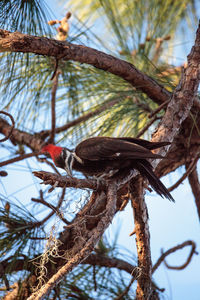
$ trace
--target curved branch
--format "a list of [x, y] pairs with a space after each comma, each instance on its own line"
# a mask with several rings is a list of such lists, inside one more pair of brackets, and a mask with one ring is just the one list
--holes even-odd
[[2, 139], [0, 139], [0, 142], [3, 142], [9, 139], [12, 134], [15, 124], [15, 123], [14, 119], [12, 115], [4, 111], [0, 111], [0, 114], [4, 114], [10, 118], [12, 123], [12, 126], [10, 127], [10, 131], [6, 137]]
[[124, 260], [110, 257], [102, 255], [96, 254], [90, 254], [86, 259], [82, 261], [82, 264], [89, 264], [94, 266], [96, 265], [111, 268], [117, 268], [117, 269], [125, 271], [133, 276], [136, 276], [137, 271], [134, 269], [137, 269], [137, 267], [131, 264]]
[[154, 101], [160, 105], [161, 104], [170, 98], [171, 93], [149, 76], [141, 72], [133, 65], [125, 61], [89, 47], [69, 43], [42, 37], [33, 36], [16, 32], [12, 33], [6, 30], [0, 29], [0, 51], [3, 52], [9, 51], [13, 52], [34, 53], [36, 54], [55, 57], [56, 59], [71, 60], [89, 64], [99, 69], [109, 72], [122, 78], [128, 82], [138, 90], [145, 93]]
[[[196, 254], [196, 245], [194, 241], [189, 240], [185, 242], [176, 246], [171, 248], [162, 254], [161, 256], [153, 267], [152, 269], [152, 273], [156, 271], [156, 270], [160, 265], [163, 261], [164, 262], [167, 268], [177, 270], [181, 270], [187, 267], [191, 260], [193, 255]], [[183, 265], [177, 267], [171, 266], [170, 266], [165, 262], [165, 258], [170, 254], [176, 252], [176, 251], [181, 249], [187, 246], [191, 246], [191, 250], [189, 255], [186, 261]]]
[[65, 193], [66, 189], [64, 188], [63, 187], [62, 193], [59, 199], [57, 206], [55, 206], [45, 201], [43, 197], [43, 193], [40, 189], [40, 199], [32, 198], [30, 199], [34, 202], [42, 204], [46, 206], [52, 210], [52, 212], [46, 217], [41, 221], [38, 222], [40, 226], [44, 224], [53, 214], [57, 214], [57, 215], [65, 224], [69, 225], [71, 223], [65, 219], [62, 214], [59, 210], [64, 200]]

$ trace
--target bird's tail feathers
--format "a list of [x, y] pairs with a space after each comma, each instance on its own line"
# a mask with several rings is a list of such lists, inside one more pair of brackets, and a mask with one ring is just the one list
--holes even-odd
[[165, 197], [171, 201], [175, 202], [175, 201], [172, 196], [168, 190], [160, 180], [155, 174], [153, 171], [152, 166], [148, 161], [139, 161], [137, 167], [139, 171], [140, 171], [140, 173], [148, 179], [149, 183], [156, 192], [162, 197], [164, 196]]

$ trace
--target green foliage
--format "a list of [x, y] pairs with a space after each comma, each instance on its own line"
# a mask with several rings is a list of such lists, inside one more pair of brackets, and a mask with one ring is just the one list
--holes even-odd
[[21, 254], [33, 255], [33, 249], [35, 254], [39, 250], [40, 246], [40, 241], [37, 245], [37, 249], [35, 246], [33, 248], [32, 240], [33, 239], [44, 237], [44, 233], [41, 227], [37, 226], [38, 223], [34, 216], [26, 209], [22, 207], [17, 206], [16, 204], [12, 202], [10, 211], [9, 212], [3, 207], [0, 208], [0, 257], [6, 257], [10, 256], [15, 257]]
[[[173, 1], [169, 0], [164, 2], [159, 0], [143, 1], [130, 1], [96, 0], [94, 1], [76, 1], [72, 7], [79, 17], [71, 23], [68, 42], [83, 42], [101, 49], [107, 49], [107, 53], [113, 54], [132, 63], [142, 71], [153, 77], [170, 91], [176, 83], [181, 71], [171, 74], [165, 71], [175, 67], [167, 63], [166, 54], [173, 46], [175, 33], [179, 30], [183, 20], [193, 13], [194, 20], [195, 18], [193, 1]], [[107, 135], [130, 135], [135, 136], [142, 127], [149, 121], [147, 114], [157, 106], [143, 94], [137, 91], [125, 81], [113, 75], [86, 65], [81, 65], [79, 63], [59, 61], [59, 67], [62, 72], [59, 81], [56, 100], [56, 125], [60, 126], [83, 115], [100, 109], [100, 113], [94, 115], [84, 122], [79, 123], [58, 136], [57, 141], [64, 141], [69, 136], [76, 140], [80, 140], [84, 137], [96, 134]], [[23, 129], [34, 131], [39, 131], [43, 129], [50, 129], [51, 119], [51, 95], [52, 83], [50, 79], [55, 67], [55, 59], [40, 57], [33, 55], [11, 54], [1, 54], [1, 61], [2, 68], [1, 77], [1, 91], [3, 95], [1, 102], [2, 109], [7, 109], [14, 114], [17, 124]], [[26, 32], [43, 32], [47, 22], [50, 18], [44, 14], [44, 4], [33, 1], [18, 1], [17, 9], [15, 14], [26, 15], [21, 24], [19, 16], [15, 18], [19, 27], [13, 28]], [[9, 9], [15, 1], [3, 1], [4, 5], [4, 10], [2, 10], [4, 26], [12, 23], [12, 12], [14, 5]], [[89, 22], [84, 19], [92, 16], [94, 25], [103, 20], [98, 24], [103, 29], [99, 32], [95, 27], [89, 28]], [[103, 108], [107, 103], [107, 109]], [[107, 38], [107, 45], [104, 44]], [[148, 106], [148, 110], [143, 109]], [[162, 40], [160, 44], [158, 39]]]
[[[153, 39], [160, 38], [169, 35], [173, 35], [179, 27], [183, 19], [186, 18], [190, 24], [192, 19], [196, 19], [195, 12], [195, 5], [193, 0], [176, 1], [170, 0], [165, 1], [159, 0], [153, 0], [149, 1], [143, 0], [139, 1], [135, 0], [98, 0], [90, 1], [86, 0], [84, 1], [80, 0], [73, 3], [73, 1], [69, 1], [69, 6], [71, 5], [74, 11], [82, 21], [87, 18], [91, 18], [93, 22], [103, 17], [103, 30], [97, 31], [101, 38], [108, 37], [108, 43], [113, 43], [114, 47], [120, 51], [128, 52], [130, 54], [134, 49], [138, 50], [139, 44], [146, 43], [146, 38], [148, 37]], [[152, 47], [151, 43], [147, 43], [144, 50], [146, 57]], [[135, 61], [134, 64], [139, 62]]]
[[13, 31], [18, 31], [29, 34], [35, 34], [39, 35], [50, 34], [50, 28], [47, 24], [49, 18], [52, 13], [47, 5], [44, 0], [40, 1], [38, 0], [1, 0], [0, 5], [0, 28]]

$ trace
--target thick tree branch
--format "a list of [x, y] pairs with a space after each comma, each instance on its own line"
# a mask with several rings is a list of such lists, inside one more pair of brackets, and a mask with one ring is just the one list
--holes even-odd
[[[190, 54], [188, 56], [188, 64], [185, 68], [181, 79], [179, 84], [176, 88], [172, 98], [167, 108], [167, 110], [163, 118], [161, 123], [157, 129], [153, 136], [152, 141], [160, 141], [164, 140], [167, 141], [172, 142], [177, 135], [180, 129], [183, 122], [188, 116], [193, 104], [193, 102], [197, 94], [200, 78], [200, 24], [196, 33], [196, 38], [195, 43], [191, 50]], [[163, 149], [158, 152], [164, 155], [166, 154], [166, 149]], [[158, 165], [155, 162], [154, 166]]]
[[[44, 171], [34, 171], [33, 174], [37, 177], [43, 180], [42, 184], [48, 185], [49, 184], [53, 186], [58, 187], [65, 188], [65, 187], [84, 188], [82, 189], [86, 188], [94, 190], [98, 189], [97, 188], [97, 184], [96, 180], [88, 179], [78, 179], [74, 177], [72, 178], [65, 176], [61, 176], [57, 174]], [[98, 187], [100, 188], [100, 189], [104, 187], [105, 189], [105, 185], [103, 185], [100, 183]]]
[[[88, 264], [94, 266], [96, 265], [99, 266], [111, 268], [115, 268], [119, 270], [122, 270], [133, 276], [136, 276], [137, 272], [137, 267], [131, 264], [124, 260], [106, 256], [97, 254], [90, 254], [87, 258], [82, 261], [81, 264]], [[6, 270], [9, 266], [9, 272], [7, 273], [12, 274], [10, 273], [15, 272], [23, 270], [31, 271], [32, 267], [33, 267], [31, 258], [25, 257], [22, 259], [18, 259], [14, 261], [16, 262], [11, 264], [12, 258], [13, 257], [10, 257], [0, 262], [4, 270]], [[0, 271], [0, 276], [2, 276], [1, 272]]]
[[[144, 200], [144, 182], [142, 177], [139, 174], [134, 180], [130, 182], [130, 192], [132, 204], [134, 215], [135, 228], [136, 238], [136, 242], [138, 257], [138, 267], [140, 270], [140, 275], [138, 279], [136, 294], [137, 299], [150, 299], [152, 292], [152, 280], [151, 282], [152, 274], [152, 267], [150, 245], [150, 236], [148, 222], [148, 213], [145, 201]], [[134, 188], [136, 184], [137, 188]]]
[[[36, 134], [34, 135], [21, 130], [15, 129], [14, 128], [12, 134], [10, 138], [11, 141], [14, 145], [19, 144], [25, 145], [30, 148], [35, 152], [40, 151], [42, 145], [44, 141], [40, 137], [38, 133], [38, 135]], [[0, 133], [1, 133], [6, 136], [9, 134], [11, 127], [8, 122], [1, 118], [0, 119]]]
[[[153, 141], [167, 141], [172, 142], [180, 130], [182, 124], [189, 114], [193, 104], [193, 101], [196, 96], [200, 78], [200, 23], [196, 35], [195, 45], [192, 48], [191, 52], [188, 57], [188, 65], [185, 69], [180, 82], [176, 89], [170, 102], [167, 108], [167, 110], [158, 128], [153, 136]], [[131, 181], [130, 187], [132, 204], [134, 212], [136, 238], [136, 242], [138, 257], [138, 266], [142, 271], [141, 275], [138, 279], [138, 282], [136, 294], [138, 299], [149, 299], [152, 294], [152, 286], [151, 281], [152, 271], [150, 245], [150, 237], [148, 225], [148, 211], [144, 199], [143, 184], [142, 179], [139, 177], [133, 185]], [[159, 154], [166, 155], [169, 146], [163, 149], [157, 151]], [[154, 160], [153, 163], [154, 168], [158, 165], [158, 161]], [[135, 183], [138, 188], [133, 188]]]
[[24, 34], [17, 32], [12, 33], [6, 30], [0, 29], [0, 52], [5, 52], [9, 51], [11, 52], [34, 53], [39, 55], [52, 56], [58, 59], [71, 60], [89, 64], [99, 69], [107, 71], [124, 79], [137, 89], [145, 93], [154, 101], [160, 105], [164, 102], [169, 99], [171, 94], [164, 87], [159, 84], [152, 78], [141, 72], [131, 64], [125, 61], [102, 52], [82, 45], [77, 45], [43, 37], [38, 37]]

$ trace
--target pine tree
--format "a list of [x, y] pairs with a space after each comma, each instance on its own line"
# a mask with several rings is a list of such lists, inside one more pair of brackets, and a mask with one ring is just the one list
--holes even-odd
[[[200, 186], [198, 179], [197, 164], [200, 154], [200, 104], [197, 91], [200, 77], [200, 30], [197, 24], [196, 3], [191, 0], [180, 1], [176, 0], [125, 1], [117, 0], [69, 1], [65, 15], [57, 19], [44, 1], [2, 0], [0, 4], [1, 100], [0, 132], [3, 137], [0, 144], [1, 149], [0, 176], [2, 191], [0, 213], [1, 226], [0, 236], [2, 299], [60, 299], [134, 299], [159, 299], [163, 292], [154, 281], [152, 275], [169, 254], [190, 245], [191, 253], [183, 268], [188, 265], [195, 251], [195, 243], [189, 240], [164, 252], [152, 267], [148, 218], [148, 212], [144, 196], [148, 183], [136, 173], [119, 185], [103, 182], [100, 193], [98, 181], [75, 174], [76, 178], [66, 178], [53, 164], [51, 160], [40, 153], [41, 147], [48, 142], [72, 148], [83, 139], [92, 136], [128, 136], [145, 138], [154, 141], [169, 141], [171, 146], [160, 149], [158, 153], [168, 158], [151, 162], [159, 178], [185, 165], [186, 170], [178, 182], [174, 182], [171, 190], [179, 186], [187, 176], [194, 196], [199, 218], [200, 214], [199, 196]], [[121, 213], [130, 202], [132, 206], [134, 219], [137, 253], [122, 255], [117, 246], [117, 239], [110, 241], [103, 235], [117, 213]], [[188, 60], [180, 63], [175, 62], [176, 45], [183, 42], [187, 35], [194, 37], [193, 48], [187, 50]], [[46, 186], [40, 186], [39, 177]]]

